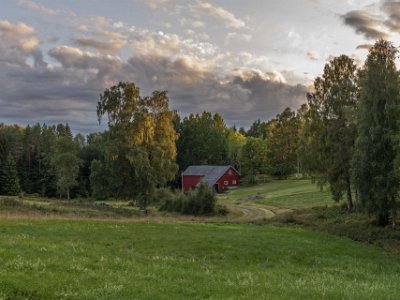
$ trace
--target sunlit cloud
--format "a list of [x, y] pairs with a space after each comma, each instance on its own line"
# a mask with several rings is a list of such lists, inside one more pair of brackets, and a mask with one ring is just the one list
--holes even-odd
[[209, 14], [223, 21], [226, 25], [226, 26], [238, 29], [246, 27], [246, 23], [242, 20], [236, 17], [234, 14], [223, 8], [218, 6], [214, 6], [213, 4], [206, 2], [200, 1], [193, 5], [192, 8], [193, 10], [198, 12], [202, 12], [208, 14]]
[[50, 9], [42, 5], [30, 0], [16, 0], [16, 2], [19, 6], [33, 10], [38, 11], [45, 14], [50, 16], [54, 16], [58, 14], [58, 11]]

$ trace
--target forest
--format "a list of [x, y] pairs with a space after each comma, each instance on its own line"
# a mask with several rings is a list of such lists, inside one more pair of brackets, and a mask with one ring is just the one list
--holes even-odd
[[68, 124], [47, 125], [43, 124], [33, 124], [25, 127], [17, 125], [0, 124], [0, 195], [36, 194], [47, 197], [111, 199], [135, 199], [142, 210], [154, 200], [157, 190], [164, 188], [179, 190], [180, 173], [190, 165], [232, 165], [239, 170], [246, 184], [256, 184], [258, 178], [263, 175], [273, 176], [283, 180], [294, 174], [313, 178], [318, 185], [328, 187], [335, 202], [345, 199], [348, 211], [362, 210], [375, 215], [379, 225], [395, 224], [399, 200], [400, 178], [399, 170], [400, 154], [399, 143], [400, 131], [398, 119], [400, 100], [399, 73], [396, 66], [397, 50], [390, 41], [380, 40], [371, 48], [362, 68], [358, 68], [353, 59], [345, 55], [333, 58], [326, 64], [321, 76], [315, 78], [313, 91], [307, 94], [307, 102], [296, 110], [287, 108], [270, 120], [255, 120], [249, 129], [228, 127], [220, 114], [208, 112], [181, 117], [179, 113], [170, 109], [167, 91], [154, 91], [151, 96], [141, 96], [139, 87], [131, 82], [122, 82], [103, 91], [95, 108], [100, 122], [107, 122], [109, 128], [103, 132], [92, 133], [86, 136], [79, 133], [74, 136]]

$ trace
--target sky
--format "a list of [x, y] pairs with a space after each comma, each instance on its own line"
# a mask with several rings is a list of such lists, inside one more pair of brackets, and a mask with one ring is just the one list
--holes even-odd
[[311, 90], [314, 79], [323, 72], [324, 65], [333, 57], [343, 54], [350, 55], [361, 67], [371, 45], [379, 38], [389, 39], [396, 47], [400, 45], [400, 1], [378, 0], [247, 0], [195, 0], [189, 1], [161, 0], [0, 0], [0, 122], [25, 125], [37, 123], [55, 124], [68, 122], [75, 132], [87, 133], [105, 130], [104, 124], [99, 126], [96, 114], [96, 106], [102, 91], [121, 81], [132, 81], [139, 87], [143, 96], [150, 95], [153, 90], [167, 90], [171, 109], [177, 110], [182, 116], [207, 111], [220, 113], [228, 126], [249, 127], [256, 119], [269, 120], [288, 107], [296, 109], [306, 101], [306, 92]]

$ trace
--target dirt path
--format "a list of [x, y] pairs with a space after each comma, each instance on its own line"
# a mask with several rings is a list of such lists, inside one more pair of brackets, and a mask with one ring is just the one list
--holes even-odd
[[228, 216], [229, 221], [233, 222], [244, 223], [248, 223], [266, 220], [271, 218], [278, 214], [289, 211], [288, 209], [282, 209], [277, 207], [267, 206], [255, 203], [251, 201], [240, 203], [235, 203], [225, 204], [230, 212]]

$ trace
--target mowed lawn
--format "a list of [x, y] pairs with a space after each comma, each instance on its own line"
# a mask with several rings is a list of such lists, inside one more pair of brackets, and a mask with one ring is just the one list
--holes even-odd
[[175, 223], [135, 223], [107, 221], [29, 220], [8, 220], [0, 220], [0, 299], [322, 299], [400, 299], [400, 257], [389, 254], [378, 248], [354, 242], [348, 239], [298, 228], [276, 227], [269, 225], [231, 225]]
[[326, 188], [322, 191], [310, 180], [300, 180], [290, 179], [288, 180], [274, 180], [261, 184], [253, 186], [245, 186], [238, 188], [240, 189], [230, 191], [222, 196], [223, 199], [238, 201], [243, 200], [252, 195], [256, 195], [263, 198], [254, 200], [257, 203], [285, 208], [308, 208], [316, 206], [330, 206], [335, 204]]

